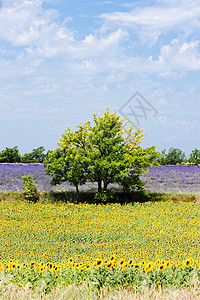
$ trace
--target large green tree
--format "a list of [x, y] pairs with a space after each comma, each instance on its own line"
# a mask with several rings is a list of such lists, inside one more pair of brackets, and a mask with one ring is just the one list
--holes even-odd
[[142, 189], [142, 183], [139, 178], [140, 174], [152, 166], [160, 154], [156, 152], [154, 146], [142, 149], [140, 145], [143, 139], [142, 130], [134, 131], [133, 125], [126, 129], [124, 127], [126, 120], [122, 120], [117, 114], [109, 112], [108, 107], [101, 118], [97, 114], [93, 114], [93, 122], [87, 122], [77, 125], [77, 130], [73, 131], [68, 127], [61, 136], [60, 140], [58, 143], [59, 147], [53, 152], [49, 152], [45, 165], [47, 173], [53, 176], [52, 183], [57, 184], [67, 181], [76, 186], [78, 193], [78, 186], [83, 184], [88, 181], [98, 183], [98, 193], [106, 192], [110, 183], [117, 183], [126, 188], [137, 189]]

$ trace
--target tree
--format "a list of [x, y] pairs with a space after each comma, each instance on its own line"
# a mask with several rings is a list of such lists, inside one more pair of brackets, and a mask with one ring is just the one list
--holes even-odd
[[186, 157], [185, 153], [181, 150], [180, 149], [171, 147], [168, 151], [168, 154], [165, 149], [162, 152], [162, 157], [159, 158], [158, 162], [163, 165], [174, 165], [182, 163], [186, 161]]
[[158, 159], [158, 163], [162, 165], [165, 165], [166, 163], [166, 149], [164, 149], [161, 151], [161, 155]]
[[34, 181], [33, 182], [33, 177], [29, 175], [30, 176], [23, 176], [22, 179], [22, 184], [24, 192], [23, 193], [24, 199], [29, 201], [32, 202], [36, 203], [39, 199], [39, 194], [37, 190], [37, 187]]
[[103, 116], [99, 118], [97, 114], [93, 114], [93, 123], [88, 121], [83, 124], [79, 124], [74, 132], [68, 127], [61, 136], [59, 146], [56, 151], [48, 154], [48, 159], [45, 163], [47, 173], [53, 176], [52, 182], [59, 183], [67, 181], [76, 186], [78, 193], [78, 186], [83, 184], [87, 181], [98, 183], [98, 192], [102, 193], [107, 191], [109, 184], [114, 183], [118, 183], [124, 187], [128, 187], [132, 189], [142, 189], [142, 184], [138, 176], [149, 167], [151, 167], [160, 154], [156, 152], [154, 146], [144, 149], [139, 145], [143, 139], [142, 129], [134, 132], [134, 127], [130, 125], [129, 129], [123, 129], [124, 123], [116, 113], [110, 113], [107, 108]]
[[195, 148], [190, 155], [189, 160], [190, 163], [193, 163], [197, 165], [200, 164], [200, 150], [199, 150], [196, 148]]
[[54, 151], [49, 151], [48, 150], [46, 159], [44, 162], [44, 166], [47, 173], [48, 174], [52, 176], [52, 178], [50, 181], [51, 184], [54, 185], [60, 184], [67, 181], [76, 187], [77, 197], [77, 201], [79, 198], [79, 185], [86, 183], [86, 177], [84, 172], [84, 168], [82, 166], [81, 159], [79, 159], [75, 154], [70, 153], [70, 151], [66, 152], [64, 148], [58, 148]]
[[18, 146], [15, 146], [12, 148], [5, 147], [7, 148], [3, 150], [0, 152], [0, 163], [17, 163], [21, 161], [21, 158], [19, 152]]
[[31, 153], [26, 153], [21, 157], [21, 161], [24, 163], [43, 163], [44, 159], [45, 161], [46, 154], [44, 153], [45, 149], [43, 146], [41, 146], [35, 149], [33, 149]]

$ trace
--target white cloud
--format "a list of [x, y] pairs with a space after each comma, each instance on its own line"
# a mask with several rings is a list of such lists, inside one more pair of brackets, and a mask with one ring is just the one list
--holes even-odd
[[105, 22], [105, 27], [116, 26], [125, 27], [130, 29], [139, 34], [144, 40], [146, 39], [156, 41], [158, 37], [162, 34], [172, 30], [172, 31], [176, 32], [180, 30], [185, 33], [189, 34], [195, 28], [200, 29], [200, 22], [199, 18], [200, 12], [200, 3], [196, 1], [186, 3], [183, 1], [165, 1], [158, 1], [163, 3], [153, 6], [141, 8], [136, 8], [128, 12], [121, 12], [105, 13], [100, 16]]
[[113, 4], [113, 5], [117, 3], [113, 1], [101, 1], [98, 3], [98, 5], [102, 5]]
[[55, 39], [60, 39], [67, 38], [71, 36], [71, 32], [63, 28], [56, 21], [58, 17], [58, 11], [50, 9], [43, 10], [42, 5], [43, 1], [31, 1], [26, 0], [22, 1], [9, 1], [9, 6], [6, 1], [3, 1], [3, 5], [0, 11], [0, 38], [10, 43], [14, 46], [37, 46], [41, 45], [50, 40]]
[[[187, 21], [197, 20], [197, 16], [200, 11], [200, 5], [186, 10], [184, 6], [179, 7], [170, 6], [166, 8], [157, 6], [153, 7], [139, 8], [128, 13], [114, 13], [101, 15], [101, 17], [108, 21], [119, 21], [121, 27], [115, 28], [104, 33], [100, 30], [89, 34], [80, 41], [75, 39], [75, 33], [64, 24], [58, 21], [58, 11], [47, 9], [43, 9], [42, 5], [44, 1], [19, 0], [17, 1], [3, 1], [3, 6], [0, 10], [0, 38], [11, 43], [16, 54], [15, 60], [12, 62], [12, 70], [13, 74], [20, 72], [22, 74], [30, 74], [36, 71], [44, 72], [48, 59], [58, 60], [58, 65], [62, 70], [66, 69], [72, 75], [80, 73], [81, 77], [85, 74], [93, 76], [86, 79], [89, 80], [98, 73], [107, 72], [107, 80], [111, 82], [118, 82], [127, 78], [127, 74], [141, 72], [153, 72], [158, 73], [162, 76], [173, 76], [177, 77], [176, 72], [192, 70], [199, 70], [199, 63], [198, 41], [182, 42], [175, 38], [169, 45], [162, 46], [158, 59], [141, 57], [140, 55], [127, 54], [124, 42], [128, 42], [132, 37], [129, 28], [134, 25], [139, 26], [139, 31], [151, 31], [151, 35], [156, 38], [164, 28], [170, 29]], [[1, 61], [2, 67], [11, 64], [11, 62]], [[53, 63], [52, 67], [48, 65], [48, 71], [55, 67]], [[126, 23], [129, 29], [122, 28]]]
[[[157, 64], [162, 68], [162, 67], [172, 71], [180, 70], [181, 71], [189, 71], [196, 70], [200, 71], [200, 54], [198, 50], [199, 41], [181, 43], [178, 39], [174, 39], [169, 45], [166, 45], [161, 48], [161, 52], [157, 61], [153, 61]], [[150, 59], [153, 63], [151, 56]]]

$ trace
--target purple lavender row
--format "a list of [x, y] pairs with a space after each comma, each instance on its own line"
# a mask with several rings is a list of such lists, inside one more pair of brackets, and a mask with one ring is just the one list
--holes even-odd
[[[155, 166], [149, 169], [148, 173], [142, 174], [141, 178], [144, 183], [145, 181], [145, 189], [149, 192], [163, 192], [167, 193], [171, 192], [176, 193], [200, 193], [200, 166], [191, 165], [187, 166], [178, 165], [172, 166], [163, 165], [161, 166]], [[67, 183], [64, 183], [60, 185], [54, 186], [51, 185], [50, 182], [51, 177], [46, 174], [43, 164], [24, 164], [20, 163], [14, 164], [5, 163], [0, 165], [0, 192], [12, 192], [22, 191], [22, 187], [21, 182], [22, 176], [31, 175], [33, 178], [37, 186], [39, 191], [43, 192], [52, 190], [53, 191], [64, 191], [75, 190], [74, 187]], [[87, 190], [96, 189], [96, 184], [88, 183], [79, 189], [81, 190]], [[111, 185], [116, 188], [116, 185]]]

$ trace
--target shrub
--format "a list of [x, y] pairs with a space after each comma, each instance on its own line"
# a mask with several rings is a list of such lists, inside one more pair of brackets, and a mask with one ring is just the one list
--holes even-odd
[[22, 179], [22, 185], [24, 190], [23, 193], [24, 199], [30, 202], [32, 202], [36, 203], [39, 199], [39, 192], [37, 191], [37, 187], [34, 181], [32, 176], [23, 176]]

